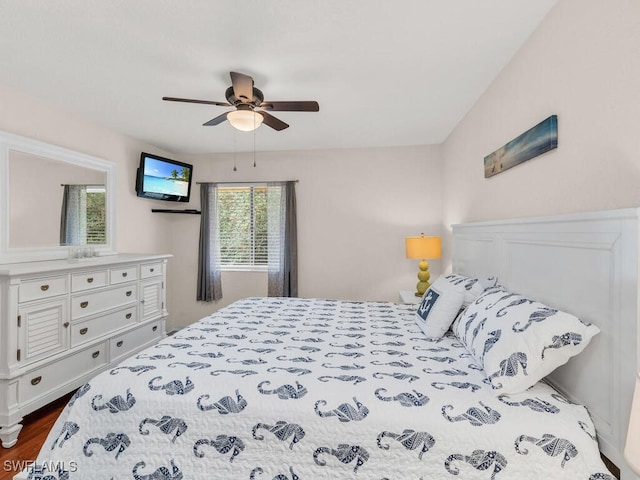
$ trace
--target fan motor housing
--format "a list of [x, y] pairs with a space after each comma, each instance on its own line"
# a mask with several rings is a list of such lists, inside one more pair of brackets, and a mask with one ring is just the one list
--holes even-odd
[[253, 87], [253, 97], [251, 101], [246, 101], [242, 99], [239, 99], [235, 96], [233, 86], [227, 88], [225, 93], [225, 97], [230, 104], [235, 106], [242, 105], [249, 105], [253, 107], [257, 107], [261, 105], [264, 100], [264, 96], [262, 92], [258, 88]]

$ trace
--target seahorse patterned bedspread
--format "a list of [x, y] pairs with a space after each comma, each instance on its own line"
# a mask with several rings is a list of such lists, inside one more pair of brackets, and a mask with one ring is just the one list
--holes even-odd
[[[593, 426], [585, 407], [570, 403], [542, 382], [523, 394], [495, 398], [468, 352], [451, 335], [439, 340], [428, 340], [414, 323], [414, 307], [385, 303], [364, 303], [301, 299], [250, 298], [236, 303], [196, 323], [93, 379], [76, 393], [50, 433], [38, 462], [58, 462], [68, 470], [68, 478], [89, 479], [385, 479], [610, 479], [598, 453]], [[67, 478], [65, 472], [58, 472], [47, 479]], [[46, 478], [36, 469], [30, 478]]]

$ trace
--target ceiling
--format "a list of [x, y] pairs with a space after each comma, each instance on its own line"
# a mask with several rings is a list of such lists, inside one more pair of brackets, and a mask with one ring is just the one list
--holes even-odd
[[[0, 0], [0, 84], [42, 99], [77, 116], [178, 154], [253, 150], [289, 150], [435, 144], [443, 142], [558, 0], [86, 0]], [[210, 128], [201, 125], [227, 110], [223, 107], [161, 101], [164, 96], [224, 101], [231, 70], [251, 75], [268, 100], [317, 100], [320, 112], [273, 112], [291, 127], [279, 132], [263, 125], [253, 133], [235, 131], [228, 122]]]

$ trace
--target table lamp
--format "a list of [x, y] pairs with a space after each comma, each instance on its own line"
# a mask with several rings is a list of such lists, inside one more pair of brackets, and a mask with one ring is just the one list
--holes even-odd
[[420, 237], [406, 237], [405, 241], [406, 253], [406, 258], [413, 259], [420, 259], [418, 277], [419, 281], [416, 286], [417, 290], [414, 295], [421, 297], [429, 287], [430, 274], [428, 270], [429, 266], [427, 259], [437, 259], [441, 258], [441, 237], [425, 237], [422, 232]]
[[640, 372], [636, 378], [636, 384], [632, 404], [628, 430], [624, 452], [625, 460], [631, 468], [636, 474], [640, 475]]

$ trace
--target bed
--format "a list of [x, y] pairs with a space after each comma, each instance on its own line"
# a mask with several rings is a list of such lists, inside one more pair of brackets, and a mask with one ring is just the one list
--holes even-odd
[[[33, 469], [19, 478], [55, 480], [64, 478], [119, 479], [303, 479], [307, 478], [402, 479], [614, 479], [600, 459], [599, 447], [621, 470], [623, 480], [633, 479], [622, 462], [622, 445], [637, 362], [637, 252], [637, 210], [628, 210], [508, 222], [454, 226], [454, 272], [467, 278], [497, 276], [504, 287], [483, 288], [442, 338], [427, 338], [416, 321], [416, 306], [380, 302], [354, 302], [318, 299], [248, 298], [226, 307], [96, 377], [76, 392], [52, 429]], [[508, 382], [515, 377], [513, 364], [487, 376], [488, 337], [475, 336], [486, 348], [477, 348], [469, 338], [484, 330], [472, 310], [514, 301], [513, 291], [580, 316], [583, 328], [600, 330], [580, 354], [523, 392], [509, 391]], [[601, 292], [584, 296], [584, 278], [589, 278]], [[547, 358], [566, 348], [562, 343], [544, 347]], [[576, 336], [565, 342], [572, 349]]]

